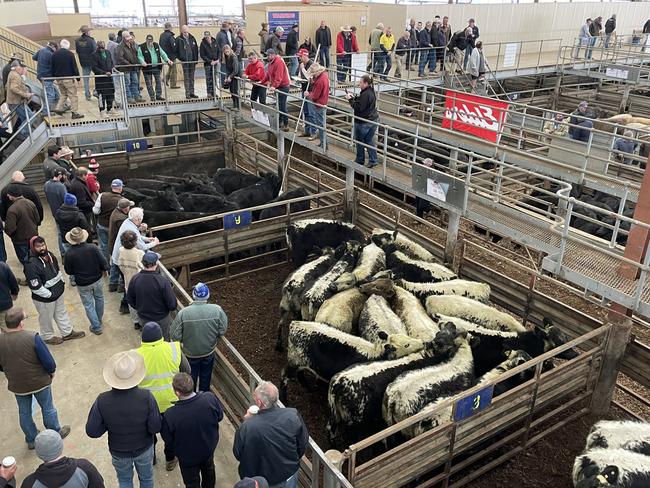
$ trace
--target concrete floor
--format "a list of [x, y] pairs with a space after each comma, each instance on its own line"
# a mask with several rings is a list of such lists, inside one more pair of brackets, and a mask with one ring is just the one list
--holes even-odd
[[[140, 343], [139, 334], [133, 328], [128, 315], [118, 314], [119, 294], [105, 291], [106, 309], [104, 320], [104, 335], [98, 336], [89, 333], [87, 319], [76, 289], [66, 285], [65, 302], [75, 330], [84, 330], [87, 337], [49, 347], [57, 363], [57, 370], [52, 387], [55, 404], [58, 410], [60, 422], [71, 426], [71, 433], [65, 440], [65, 454], [70, 457], [87, 458], [96, 466], [104, 478], [107, 487], [117, 487], [117, 482], [107, 445], [107, 434], [99, 439], [89, 439], [85, 433], [85, 423], [91, 406], [98, 394], [108, 389], [102, 378], [102, 369], [106, 359], [117, 352], [138, 347]], [[11, 455], [17, 459], [18, 466], [17, 479], [19, 483], [41, 463], [33, 451], [28, 450], [18, 423], [18, 413], [14, 395], [7, 390], [7, 382], [4, 375], [0, 373], [0, 412], [2, 416], [2, 434], [0, 438], [0, 457]], [[232, 454], [234, 427], [224, 418], [220, 430], [220, 441], [215, 454], [218, 488], [231, 488], [239, 478], [237, 474], [237, 463]], [[164, 461], [155, 466], [156, 488], [184, 487], [178, 467], [171, 473], [166, 472]], [[45, 201], [45, 218], [39, 232], [45, 237], [51, 251], [59, 258], [54, 221]], [[28, 315], [27, 329], [38, 330], [37, 314], [27, 287], [21, 287], [17, 305], [24, 307]], [[5, 237], [9, 263], [16, 276], [23, 276], [9, 239]], [[157, 458], [164, 460], [162, 442], [157, 444]], [[36, 427], [43, 429], [40, 411], [35, 416]]]

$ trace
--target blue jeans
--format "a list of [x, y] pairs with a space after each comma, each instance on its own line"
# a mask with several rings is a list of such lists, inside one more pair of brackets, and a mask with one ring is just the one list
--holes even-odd
[[109, 276], [109, 284], [116, 284], [123, 283], [123, 277], [121, 273], [117, 264], [111, 263], [110, 267]]
[[134, 100], [140, 98], [139, 77], [139, 70], [134, 71], [128, 71], [124, 72], [125, 77], [124, 79], [126, 95], [128, 100]]
[[296, 76], [297, 72], [298, 72], [299, 64], [298, 57], [294, 56], [290, 58], [289, 67], [289, 72], [290, 76]]
[[392, 57], [391, 53], [384, 53], [385, 63], [385, 68], [383, 72], [384, 77], [383, 75], [382, 79], [384, 79], [384, 81], [392, 68]]
[[108, 254], [108, 228], [98, 223], [96, 225], [97, 234], [99, 243], [99, 247], [102, 252], [108, 261], [110, 257]]
[[612, 35], [610, 32], [609, 34], [605, 34], [605, 37], [604, 48], [608, 48]]
[[[354, 137], [357, 142], [356, 147], [356, 155], [355, 162], [359, 164], [363, 165], [365, 160], [365, 152], [366, 148], [368, 152], [369, 165], [373, 166], [377, 164], [377, 154], [374, 142], [375, 133], [377, 129], [377, 125], [372, 123], [364, 123], [355, 120], [354, 127]], [[372, 147], [366, 147], [359, 143], [364, 143]]]
[[435, 64], [436, 58], [435, 49], [428, 49], [430, 50], [420, 52], [420, 57], [418, 73], [421, 77], [423, 75], [426, 68], [427, 64], [429, 65], [429, 71], [432, 72], [435, 70]]
[[61, 428], [59, 423], [57, 411], [53, 403], [50, 385], [44, 389], [36, 393], [24, 395], [15, 395], [18, 406], [20, 426], [25, 435], [26, 442], [30, 443], [34, 441], [38, 433], [36, 426], [33, 419], [32, 404], [32, 397], [34, 397], [40, 406], [42, 411], [43, 421], [45, 428], [57, 431]]
[[319, 134], [320, 146], [324, 148], [325, 146], [325, 132], [324, 127], [326, 111], [326, 107], [321, 107], [317, 106], [310, 102], [312, 106], [312, 118], [314, 122], [316, 128]]
[[210, 391], [211, 378], [214, 362], [214, 354], [210, 354], [209, 356], [198, 358], [187, 358], [191, 368], [191, 375], [199, 391]]
[[90, 79], [89, 77], [92, 71], [91, 68], [92, 67], [88, 67], [82, 66], [82, 70], [83, 80], [84, 90], [86, 99], [90, 99], [91, 98], [90, 87]]
[[133, 458], [123, 458], [112, 455], [112, 463], [116, 471], [119, 488], [133, 488], [133, 466], [135, 466], [140, 484], [140, 488], [154, 488], [154, 482], [153, 460], [154, 456], [154, 444], [149, 448], [138, 456]]
[[465, 49], [465, 52], [463, 64], [463, 67], [466, 71], [473, 47], [469, 45], [469, 42]]
[[297, 473], [295, 473], [295, 474], [285, 481], [274, 485], [271, 485], [270, 488], [297, 488]]
[[337, 57], [338, 61], [337, 72], [337, 78], [339, 82], [345, 82], [347, 76], [351, 69], [351, 54], [345, 54]]
[[26, 243], [12, 243], [17, 257], [20, 263], [24, 265], [28, 261], [29, 257], [29, 245]]
[[373, 55], [373, 67], [372, 69], [373, 73], [379, 74], [383, 74], [384, 67], [385, 53], [381, 52], [375, 52]]
[[287, 95], [289, 90], [289, 86], [285, 86], [277, 88], [276, 92], [276, 96], [278, 101], [279, 118], [279, 122], [280, 126], [284, 125], [288, 125], [287, 104]]
[[53, 80], [47, 80], [42, 82], [43, 84], [50, 111], [54, 110], [55, 106], [58, 101], [59, 97], [58, 91], [54, 84]]
[[102, 327], [102, 322], [104, 310], [103, 281], [101, 278], [95, 282], [89, 285], [81, 286], [77, 286], [81, 300], [90, 323], [90, 331], [101, 331]]
[[17, 105], [9, 105], [9, 109], [12, 110], [15, 108], [18, 119], [16, 123], [16, 127], [21, 127], [20, 134], [25, 137], [29, 137], [29, 130], [28, 123], [33, 123], [32, 119], [34, 115], [31, 109], [26, 105], [26, 104], [22, 103]]
[[0, 238], [0, 261], [5, 262], [6, 262], [7, 258], [6, 248], [5, 245], [4, 238], [4, 234], [5, 233], [0, 230], [1, 235]]
[[[62, 259], [63, 257], [64, 259], [65, 254], [71, 247], [71, 245], [66, 241], [62, 241], [63, 251]], [[72, 285], [76, 284], [75, 283], [75, 279], [74, 275], [69, 275], [70, 283]]]
[[329, 67], [329, 46], [322, 46], [321, 44], [319, 54], [319, 64], [321, 64], [321, 66]]
[[313, 113], [314, 109], [313, 103], [306, 99], [305, 99], [303, 107], [303, 113], [305, 121], [305, 134], [314, 135], [316, 132], [315, 122]]

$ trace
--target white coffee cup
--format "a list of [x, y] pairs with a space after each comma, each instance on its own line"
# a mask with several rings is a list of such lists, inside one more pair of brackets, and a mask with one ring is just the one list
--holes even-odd
[[8, 468], [9, 468], [16, 464], [16, 462], [15, 458], [11, 456], [6, 456], [2, 461], [2, 463], [3, 467]]
[[254, 415], [258, 414], [259, 410], [259, 408], [257, 405], [253, 405], [248, 408], [248, 413], [252, 415]]

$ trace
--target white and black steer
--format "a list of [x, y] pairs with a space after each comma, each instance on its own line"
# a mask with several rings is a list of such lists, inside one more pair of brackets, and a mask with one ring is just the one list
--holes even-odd
[[338, 293], [324, 301], [315, 317], [315, 322], [323, 323], [335, 328], [343, 332], [352, 333], [358, 330], [358, 325], [359, 317], [368, 297], [355, 287]]
[[386, 256], [384, 251], [379, 247], [373, 243], [365, 246], [362, 251], [356, 267], [351, 272], [342, 274], [333, 284], [334, 290], [338, 292], [363, 284], [370, 280], [379, 272], [386, 269]]
[[294, 266], [302, 265], [315, 248], [321, 248], [327, 246], [336, 248], [344, 242], [353, 240], [364, 244], [366, 240], [362, 231], [352, 224], [338, 221], [323, 219], [306, 219], [293, 222], [288, 225], [286, 232], [287, 244]]
[[401, 251], [396, 251], [387, 255], [387, 267], [391, 269], [395, 277], [413, 282], [438, 282], [451, 280], [457, 278], [455, 273], [442, 265], [435, 263], [412, 259]]
[[425, 303], [427, 311], [430, 315], [438, 314], [461, 318], [470, 322], [473, 322], [484, 327], [502, 331], [517, 332], [523, 332], [526, 330], [522, 323], [510, 315], [495, 308], [472, 299], [453, 295], [432, 295], [427, 298]]
[[378, 295], [371, 295], [367, 300], [361, 312], [358, 323], [359, 335], [366, 340], [375, 343], [379, 342], [379, 337], [380, 333], [389, 334], [407, 334], [406, 328], [403, 322], [393, 310], [385, 298]]
[[315, 280], [313, 284], [303, 292], [301, 299], [301, 315], [303, 320], [313, 320], [323, 302], [335, 293], [331, 285], [344, 273], [350, 271], [355, 267], [361, 246], [357, 241], [348, 241], [343, 245], [345, 250], [343, 254], [337, 262], [324, 274]]
[[573, 470], [573, 481], [575, 488], [646, 488], [650, 486], [650, 456], [645, 455], [623, 449], [599, 449], [590, 450], [575, 459]]
[[371, 241], [389, 253], [399, 250], [412, 259], [429, 262], [435, 262], [435, 256], [419, 244], [398, 233], [398, 231], [392, 231], [384, 229], [375, 228], [372, 232], [371, 237]]
[[432, 341], [439, 330], [437, 322], [433, 321], [429, 316], [418, 298], [408, 291], [396, 285], [394, 288], [395, 293], [391, 301], [392, 308], [402, 321], [406, 329], [406, 333], [410, 336], [425, 341]]
[[423, 301], [428, 297], [432, 295], [452, 295], [461, 296], [479, 301], [485, 303], [489, 301], [491, 289], [488, 284], [460, 279], [454, 279], [437, 283], [426, 283], [412, 282], [403, 280], [397, 280], [397, 284], [413, 294]]
[[301, 266], [292, 273], [285, 281], [282, 288], [282, 292], [280, 304], [280, 320], [278, 326], [278, 333], [276, 345], [276, 350], [282, 351], [285, 341], [286, 332], [289, 323], [293, 320], [301, 317], [301, 297], [304, 291], [313, 285], [315, 280], [321, 276], [336, 262], [335, 249], [327, 247], [323, 249], [323, 255]]
[[457, 331], [453, 324], [444, 324], [433, 343], [427, 343], [422, 351], [396, 360], [378, 361], [352, 366], [340, 372], [331, 379], [328, 391], [328, 401], [330, 412], [330, 418], [327, 427], [330, 438], [333, 442], [344, 444], [357, 441], [380, 430], [384, 425], [382, 414], [382, 399], [387, 386], [402, 373], [416, 369], [431, 366], [446, 360], [454, 354], [460, 344]]
[[599, 448], [619, 448], [639, 453], [650, 456], [650, 423], [631, 421], [609, 421], [605, 420], [597, 423], [593, 426], [587, 438], [586, 449]]

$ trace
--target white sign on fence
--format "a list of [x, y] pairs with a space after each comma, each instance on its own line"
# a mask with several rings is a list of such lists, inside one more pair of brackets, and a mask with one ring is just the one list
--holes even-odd
[[449, 184], [439, 182], [431, 178], [427, 178], [427, 194], [432, 197], [436, 199], [441, 201], [446, 202], [447, 198], [447, 193], [449, 189]]
[[513, 67], [516, 65], [519, 45], [519, 43], [506, 43], [504, 53], [503, 67]]
[[251, 114], [254, 120], [266, 126], [270, 127], [271, 125], [270, 123], [268, 114], [262, 111], [251, 108]]
[[356, 84], [361, 76], [365, 74], [368, 62], [368, 57], [366, 53], [353, 53], [351, 63], [352, 73], [351, 71], [350, 78], [351, 82]]
[[609, 77], [625, 80], [627, 80], [629, 76], [629, 70], [616, 68], [612, 68], [608, 67], [606, 70], [606, 75]]

